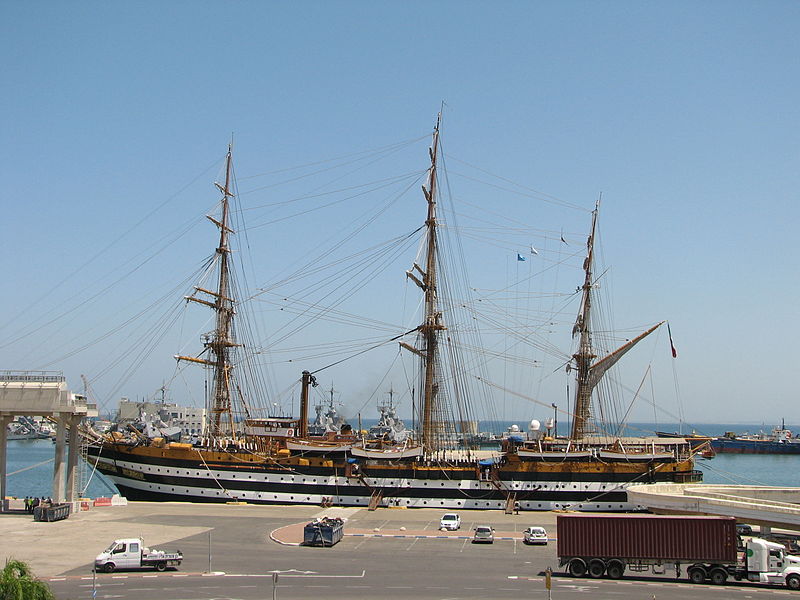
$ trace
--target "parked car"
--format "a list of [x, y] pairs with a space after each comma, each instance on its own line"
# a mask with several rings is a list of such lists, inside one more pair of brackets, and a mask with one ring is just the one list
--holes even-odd
[[472, 543], [493, 543], [494, 539], [494, 529], [489, 526], [479, 526], [474, 529], [474, 533]]
[[547, 531], [542, 527], [533, 526], [526, 528], [523, 532], [523, 542], [526, 544], [541, 544], [546, 545], [548, 542]]
[[461, 525], [461, 521], [460, 516], [456, 513], [447, 513], [443, 515], [440, 521], [440, 525], [439, 529], [451, 530], [454, 531], [459, 529]]

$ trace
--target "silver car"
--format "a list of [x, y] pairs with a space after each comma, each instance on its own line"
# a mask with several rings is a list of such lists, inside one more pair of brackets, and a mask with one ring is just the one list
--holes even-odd
[[533, 526], [526, 528], [523, 532], [523, 542], [526, 544], [541, 544], [546, 545], [548, 542], [547, 531], [542, 527]]
[[472, 543], [493, 543], [494, 539], [494, 529], [489, 526], [477, 526], [474, 530], [474, 534], [472, 539]]

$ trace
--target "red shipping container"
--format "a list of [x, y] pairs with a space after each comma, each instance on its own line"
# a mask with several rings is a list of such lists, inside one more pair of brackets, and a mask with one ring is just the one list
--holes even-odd
[[737, 556], [737, 537], [734, 517], [694, 516], [626, 515], [570, 515], [557, 515], [557, 541], [558, 555], [561, 559], [574, 557], [595, 558], [617, 558], [629, 560], [692, 561], [714, 563], [735, 563]]

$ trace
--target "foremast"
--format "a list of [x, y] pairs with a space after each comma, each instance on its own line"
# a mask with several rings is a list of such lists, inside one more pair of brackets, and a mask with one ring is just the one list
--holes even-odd
[[[421, 357], [423, 364], [423, 396], [421, 400], [421, 441], [426, 453], [432, 454], [440, 450], [439, 437], [441, 407], [439, 405], [439, 380], [437, 371], [438, 355], [438, 340], [439, 332], [446, 329], [442, 322], [442, 314], [438, 307], [437, 296], [437, 222], [436, 209], [438, 188], [437, 183], [437, 162], [441, 113], [439, 113], [432, 137], [432, 143], [429, 151], [431, 163], [428, 172], [427, 183], [421, 187], [427, 203], [427, 217], [425, 223], [427, 234], [425, 265], [424, 269], [415, 263], [412, 270], [407, 271], [407, 276], [423, 290], [425, 310], [423, 323], [417, 328], [425, 346], [421, 350], [402, 342], [401, 345]], [[415, 269], [420, 277], [414, 274]]]
[[576, 384], [575, 403], [572, 428], [570, 436], [572, 440], [581, 440], [588, 433], [592, 392], [605, 374], [627, 351], [662, 325], [663, 321], [654, 326], [594, 363], [592, 361], [597, 358], [592, 344], [591, 325], [592, 289], [594, 284], [592, 272], [594, 260], [594, 250], [599, 201], [592, 212], [592, 222], [590, 234], [587, 240], [587, 253], [583, 267], [585, 275], [582, 291], [581, 306], [573, 330], [573, 337], [579, 336], [578, 352], [572, 356], [575, 365], [570, 367], [576, 370]]
[[207, 214], [207, 218], [218, 227], [220, 233], [218, 246], [215, 251], [219, 267], [216, 292], [195, 286], [195, 291], [210, 296], [211, 300], [187, 295], [186, 300], [202, 304], [212, 308], [216, 314], [214, 331], [208, 335], [204, 343], [206, 350], [210, 351], [211, 358], [175, 356], [179, 360], [204, 364], [213, 370], [213, 381], [210, 432], [212, 436], [236, 437], [236, 433], [232, 411], [233, 381], [233, 366], [230, 356], [230, 350], [237, 345], [233, 340], [234, 300], [231, 296], [229, 235], [235, 233], [229, 226], [232, 176], [232, 148], [229, 144], [226, 160], [224, 187], [215, 181], [215, 186], [222, 192], [220, 221]]

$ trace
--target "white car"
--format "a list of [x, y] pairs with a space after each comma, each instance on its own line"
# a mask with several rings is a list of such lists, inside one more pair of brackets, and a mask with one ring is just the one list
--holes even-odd
[[460, 516], [456, 513], [447, 513], [443, 515], [440, 521], [440, 525], [439, 529], [449, 530], [454, 531], [459, 529], [461, 525], [461, 521]]
[[526, 544], [542, 544], [546, 545], [548, 542], [547, 531], [542, 527], [533, 526], [526, 528], [523, 532], [523, 542]]

